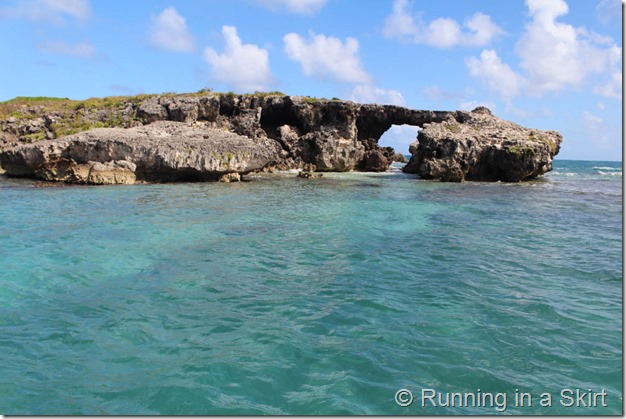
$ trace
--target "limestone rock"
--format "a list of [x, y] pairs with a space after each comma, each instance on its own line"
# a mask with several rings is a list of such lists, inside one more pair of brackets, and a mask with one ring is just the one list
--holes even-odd
[[139, 107], [137, 111], [137, 117], [144, 121], [144, 122], [148, 124], [154, 122], [168, 119], [168, 115], [167, 108], [161, 104], [161, 101], [159, 97], [155, 97], [147, 100], [142, 103]]
[[[315, 171], [387, 171], [394, 159], [395, 150], [377, 145], [380, 138], [392, 125], [410, 125], [424, 128], [410, 149], [412, 157], [404, 170], [426, 178], [452, 181], [471, 180], [499, 180], [514, 181], [532, 178], [550, 170], [553, 157], [559, 150], [562, 137], [556, 132], [527, 129], [497, 118], [486, 108], [478, 108], [471, 112], [418, 110], [395, 106], [266, 94], [244, 95], [207, 93], [187, 95], [139, 96], [127, 99], [101, 100], [101, 108], [74, 102], [65, 107], [21, 106], [0, 123], [0, 162], [11, 176], [35, 176], [35, 171], [41, 166], [40, 177], [48, 177], [46, 170], [63, 170], [65, 158], [78, 164], [127, 160], [136, 165], [137, 180], [216, 180], [224, 174], [261, 170], [280, 170], [301, 169]], [[10, 151], [10, 147], [27, 143], [34, 144], [31, 150], [19, 149], [19, 156]], [[101, 126], [112, 127], [109, 131], [94, 130], [62, 137], [66, 134]], [[47, 143], [45, 139], [55, 139], [56, 143]], [[95, 149], [88, 151], [87, 144]]]
[[136, 180], [136, 174], [135, 176], [136, 166], [134, 163], [123, 160], [119, 161], [113, 161], [104, 163], [96, 162], [89, 162], [91, 165], [86, 183], [90, 184], [99, 185], [128, 184], [134, 184]]
[[370, 171], [379, 172], [386, 171], [390, 166], [393, 161], [394, 151], [390, 146], [386, 148], [379, 148], [370, 150], [366, 152], [361, 165], [360, 169], [364, 171]]
[[393, 158], [393, 162], [403, 163], [407, 163], [408, 161], [404, 154], [400, 152], [398, 152], [394, 154]]
[[146, 126], [126, 129], [96, 129], [55, 140], [48, 140], [7, 150], [0, 154], [0, 163], [11, 176], [29, 176], [47, 180], [53, 180], [74, 183], [131, 183], [133, 173], [136, 180], [160, 181], [215, 180], [227, 173], [246, 173], [260, 169], [275, 161], [279, 148], [275, 143], [257, 143], [249, 138], [220, 130], [194, 128], [182, 123], [161, 121]]
[[321, 173], [316, 173], [308, 171], [299, 171], [297, 177], [307, 179], [323, 178], [323, 174]]
[[531, 179], [552, 170], [552, 160], [559, 150], [562, 138], [558, 132], [529, 129], [493, 116], [489, 110], [481, 107], [471, 112], [461, 113], [455, 118], [449, 118], [442, 122], [427, 124], [419, 134], [417, 142], [411, 145], [412, 158], [403, 170], [408, 173], [417, 173], [421, 178], [457, 182], [466, 180], [479, 181], [501, 181], [512, 182]]
[[231, 173], [227, 173], [219, 177], [218, 181], [224, 183], [238, 182], [242, 180], [239, 173], [235, 172]]
[[[194, 98], [181, 97], [179, 98], [173, 98], [169, 101], [166, 101], [162, 107], [166, 109], [166, 114], [169, 120], [181, 122], [192, 122], [198, 120], [198, 100]], [[154, 109], [162, 115], [162, 111], [160, 111], [155, 107]]]
[[135, 173], [136, 165], [130, 162], [124, 161], [114, 161], [103, 163], [90, 161], [84, 164], [80, 164], [69, 158], [59, 158], [45, 161], [35, 171], [35, 177], [43, 180], [79, 184], [107, 185], [120, 184], [134, 184], [136, 179]]
[[335, 133], [322, 133], [318, 134], [311, 134], [307, 137], [312, 145], [307, 152], [300, 154], [304, 161], [308, 161], [312, 160], [318, 171], [336, 171], [343, 172], [353, 170], [357, 164], [361, 161], [365, 153], [365, 149], [363, 144], [353, 139], [345, 138], [335, 135]]

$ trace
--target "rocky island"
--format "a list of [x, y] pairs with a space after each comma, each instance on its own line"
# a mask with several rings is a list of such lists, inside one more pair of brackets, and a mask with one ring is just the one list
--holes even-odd
[[558, 153], [563, 137], [557, 132], [525, 128], [496, 117], [486, 108], [480, 107], [470, 112], [417, 110], [397, 106], [364, 104], [338, 100], [326, 100], [269, 93], [243, 95], [201, 92], [194, 94], [145, 95], [76, 101], [46, 98], [19, 98], [0, 104], [0, 164], [8, 176], [25, 177], [79, 184], [127, 184], [142, 181], [158, 182], [219, 180], [234, 182], [250, 172], [296, 169], [312, 172], [338, 171], [386, 171], [397, 157], [394, 148], [378, 146], [378, 140], [393, 125], [411, 125], [421, 129], [409, 150], [412, 156], [403, 170], [420, 178], [447, 181], [499, 181], [514, 182], [532, 179], [551, 170], [553, 157]]

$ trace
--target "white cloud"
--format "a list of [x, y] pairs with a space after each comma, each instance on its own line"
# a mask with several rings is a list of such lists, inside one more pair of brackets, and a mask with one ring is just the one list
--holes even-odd
[[420, 129], [416, 126], [404, 125], [394, 125], [382, 135], [378, 142], [379, 145], [383, 147], [390, 146], [394, 148], [396, 152], [401, 152], [404, 154], [408, 154], [409, 145], [417, 141], [417, 134]]
[[370, 103], [385, 104], [401, 106], [405, 106], [405, 100], [401, 93], [395, 90], [382, 89], [372, 85], [359, 85], [354, 88], [350, 94], [350, 100], [362, 103]]
[[433, 85], [425, 88], [422, 91], [428, 98], [434, 100], [438, 101], [457, 100], [463, 100], [472, 93], [467, 89], [464, 91], [459, 91], [447, 90], [441, 89], [439, 86]]
[[461, 41], [461, 43], [466, 42], [466, 45], [471, 46], [483, 46], [489, 44], [491, 40], [505, 33], [504, 30], [494, 23], [489, 16], [482, 13], [476, 13], [466, 20], [464, 24], [470, 31], [469, 38], [466, 33], [462, 35], [467, 39]]
[[216, 80], [227, 84], [240, 91], [250, 92], [268, 90], [273, 80], [270, 69], [268, 51], [253, 44], [243, 44], [237, 33], [237, 28], [230, 26], [222, 26], [222, 33], [225, 40], [225, 51], [221, 54], [217, 53], [214, 49], [207, 47], [204, 52], [205, 59], [212, 67], [212, 78]]
[[273, 11], [284, 11], [290, 13], [309, 15], [313, 15], [319, 12], [326, 4], [328, 0], [257, 0], [257, 3]]
[[464, 110], [469, 111], [473, 110], [476, 108], [481, 106], [486, 107], [492, 111], [492, 113], [495, 113], [496, 109], [497, 108], [495, 103], [491, 102], [486, 102], [473, 100], [471, 101], [462, 101], [460, 104], [460, 110]]
[[81, 42], [74, 45], [70, 45], [62, 41], [58, 41], [54, 42], [49, 42], [43, 43], [37, 46], [38, 50], [49, 53], [65, 55], [85, 59], [91, 59], [95, 57], [96, 53], [96, 49], [92, 44], [85, 42]]
[[41, 4], [50, 11], [71, 16], [80, 20], [84, 20], [90, 17], [90, 6], [88, 0], [41, 0]]
[[617, 23], [621, 22], [622, 18], [622, 0], [600, 0], [596, 7], [596, 16], [600, 22], [606, 25], [614, 22]]
[[528, 109], [522, 108], [515, 106], [512, 102], [508, 101], [506, 102], [505, 109], [506, 112], [513, 115], [518, 118], [553, 118], [554, 116], [553, 112], [549, 108], [543, 107], [540, 109]]
[[593, 115], [589, 112], [584, 110], [583, 115], [583, 119], [586, 125], [590, 127], [596, 127], [601, 126], [604, 122], [602, 118]]
[[[616, 144], [621, 144], [621, 142], [617, 142], [621, 139], [621, 129], [617, 129], [617, 127], [611, 126], [604, 121], [605, 120], [584, 110], [581, 122], [582, 126], [586, 133], [587, 138], [595, 145], [599, 145], [603, 148], [610, 148]], [[618, 158], [621, 156], [617, 155], [614, 157]]]
[[571, 25], [559, 22], [558, 18], [568, 13], [568, 4], [563, 0], [526, 0], [531, 19], [517, 45], [517, 50], [521, 59], [520, 65], [525, 71], [529, 84], [529, 94], [540, 96], [549, 91], [558, 91], [570, 88], [581, 88], [592, 74], [602, 74], [615, 64], [616, 49], [621, 56], [621, 49], [614, 45], [607, 45], [607, 38], [591, 34], [583, 28], [576, 29]]
[[500, 58], [494, 50], [483, 50], [479, 59], [475, 57], [470, 57], [466, 62], [470, 75], [481, 80], [491, 90], [498, 93], [505, 98], [509, 99], [519, 94], [521, 89], [524, 84], [524, 79], [507, 64], [502, 62]]
[[612, 38], [600, 35], [583, 27], [577, 28], [557, 20], [568, 13], [568, 4], [563, 0], [526, 0], [530, 18], [522, 35], [516, 45], [516, 52], [519, 58], [520, 71], [513, 70], [508, 64], [503, 62], [494, 50], [483, 50], [479, 58], [471, 57], [466, 62], [470, 75], [480, 80], [491, 90], [500, 94], [511, 107], [510, 99], [520, 94], [540, 97], [549, 92], [581, 89], [591, 84], [595, 85], [593, 93], [603, 96], [621, 99], [622, 80], [621, 61], [622, 49], [616, 45]]
[[609, 80], [606, 84], [599, 85], [595, 87], [593, 93], [603, 96], [621, 100], [622, 98], [622, 72], [613, 72]]
[[71, 18], [80, 21], [87, 20], [91, 14], [90, 4], [88, 0], [20, 0], [12, 7], [6, 7], [0, 8], [0, 18], [23, 19], [40, 22], [49, 22], [61, 25], [65, 23], [67, 18]]
[[388, 38], [395, 38], [400, 40], [418, 42], [415, 38], [419, 38], [419, 28], [413, 16], [407, 11], [408, 5], [408, 0], [396, 0], [393, 5], [392, 14], [385, 19], [383, 30], [383, 34]]
[[168, 7], [158, 15], [152, 18], [150, 31], [148, 39], [151, 44], [159, 48], [170, 51], [179, 52], [190, 52], [195, 49], [195, 45], [194, 39], [187, 26], [185, 18], [179, 14], [174, 7]]
[[125, 85], [119, 84], [114, 84], [109, 86], [109, 89], [115, 92], [127, 95], [134, 93], [134, 90], [129, 87]]
[[492, 21], [490, 17], [482, 13], [477, 13], [466, 19], [463, 25], [450, 18], [438, 18], [428, 23], [423, 22], [419, 15], [413, 16], [409, 10], [409, 0], [395, 0], [392, 12], [385, 20], [383, 32], [386, 37], [392, 39], [397, 39], [404, 42], [429, 45], [441, 48], [448, 48], [456, 46], [467, 46], [474, 47], [485, 46], [498, 36], [505, 32]]
[[348, 36], [344, 41], [336, 37], [312, 34], [308, 40], [295, 33], [290, 33], [284, 36], [284, 49], [290, 60], [300, 64], [305, 75], [320, 79], [353, 84], [353, 88], [347, 95], [350, 100], [363, 103], [374, 103], [396, 105], [401, 106], [406, 103], [401, 93], [395, 90], [381, 88], [374, 85], [371, 75], [364, 69], [359, 57], [359, 41]]
[[300, 63], [304, 73], [309, 76], [343, 82], [367, 84], [371, 83], [371, 77], [363, 68], [358, 56], [359, 44], [358, 40], [348, 37], [344, 43], [339, 38], [322, 35], [315, 35], [308, 41], [295, 33], [289, 33], [283, 37], [285, 51], [291, 61]]

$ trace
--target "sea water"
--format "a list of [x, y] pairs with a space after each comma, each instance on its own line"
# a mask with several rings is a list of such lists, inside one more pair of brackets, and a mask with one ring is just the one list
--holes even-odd
[[[298, 179], [292, 174], [251, 177], [249, 182], [231, 184], [203, 183], [89, 187], [59, 187], [32, 181], [0, 178], [0, 414], [394, 414], [622, 414], [622, 168], [621, 163], [556, 161], [553, 173], [526, 183], [444, 183], [420, 180], [396, 170], [382, 174], [325, 174], [322, 179]], [[491, 403], [482, 396], [504, 394], [506, 405]], [[433, 391], [442, 398], [429, 399]]]

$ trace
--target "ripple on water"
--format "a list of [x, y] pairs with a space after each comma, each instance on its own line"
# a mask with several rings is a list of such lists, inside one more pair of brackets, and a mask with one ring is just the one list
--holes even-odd
[[609, 406], [595, 410], [547, 408], [507, 409], [508, 413], [592, 414], [621, 413], [622, 386], [621, 176], [606, 176], [598, 172], [619, 173], [615, 165], [562, 163], [544, 180], [521, 185], [421, 182], [402, 174], [331, 174], [311, 183], [285, 176], [234, 185], [208, 184], [142, 185], [114, 188], [33, 188], [30, 182], [0, 180], [0, 256], [5, 264], [0, 272], [0, 348], [3, 354], [0, 411], [11, 414], [490, 414], [485, 408], [397, 407], [392, 396], [401, 388], [464, 392], [525, 390], [535, 395], [568, 387], [607, 389]]

